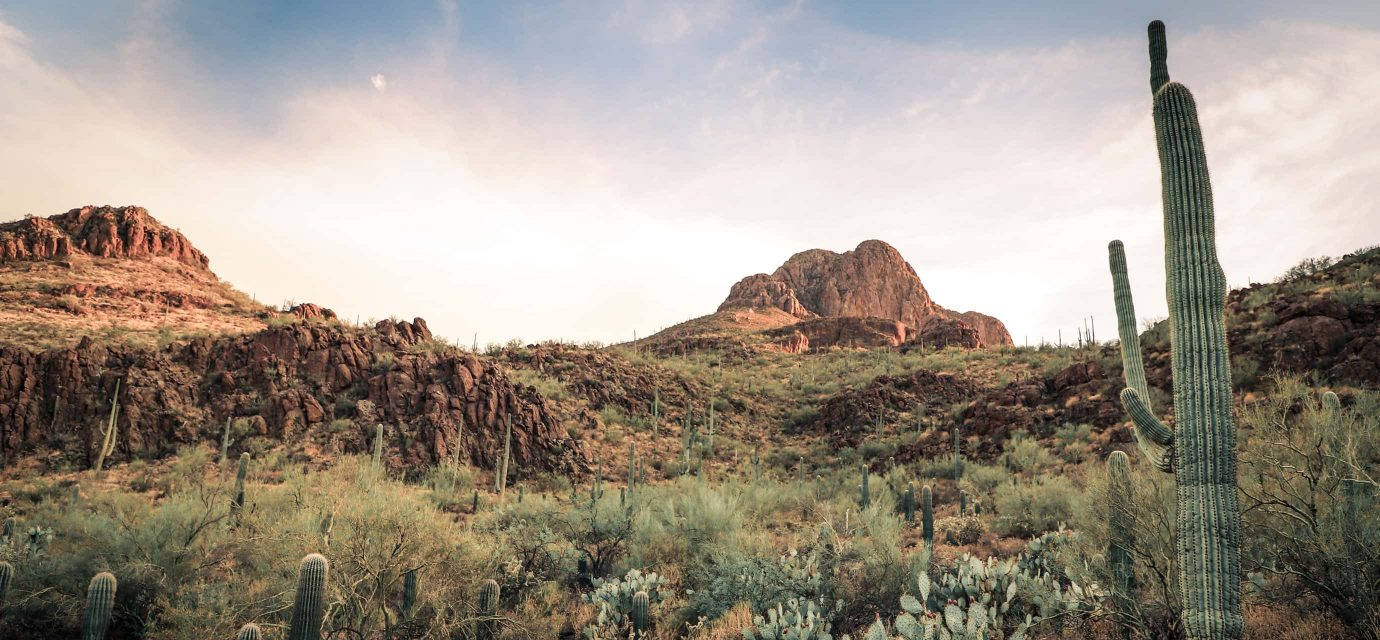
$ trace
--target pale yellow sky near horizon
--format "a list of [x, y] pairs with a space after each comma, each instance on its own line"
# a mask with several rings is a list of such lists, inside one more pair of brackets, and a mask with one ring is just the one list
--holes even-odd
[[[772, 270], [793, 253], [817, 246], [842, 252], [871, 237], [898, 247], [942, 306], [991, 314], [1005, 321], [1017, 343], [1072, 334], [1084, 316], [1095, 315], [1100, 337], [1111, 339], [1114, 325], [1105, 247], [1115, 237], [1126, 242], [1137, 306], [1144, 318], [1165, 315], [1159, 197], [1143, 40], [1115, 38], [1027, 50], [975, 50], [895, 42], [789, 16], [765, 19], [756, 37], [715, 58], [709, 83], [620, 112], [600, 112], [598, 88], [554, 85], [539, 93], [505, 82], [503, 68], [475, 58], [385, 57], [347, 83], [311, 83], [273, 104], [270, 124], [247, 127], [194, 95], [195, 83], [215, 82], [165, 48], [118, 42], [106, 69], [76, 69], [42, 58], [29, 35], [0, 18], [0, 143], [0, 218], [49, 215], [87, 204], [137, 204], [187, 234], [221, 277], [264, 302], [313, 301], [349, 317], [424, 316], [436, 332], [462, 343], [549, 339], [621, 341], [711, 312], [741, 276]], [[1380, 32], [1304, 23], [1264, 22], [1232, 31], [1170, 28], [1170, 74], [1193, 90], [1199, 101], [1217, 204], [1219, 250], [1231, 285], [1273, 278], [1303, 257], [1341, 253], [1380, 242]], [[806, 61], [775, 59], [759, 46], [783, 30], [804, 30], [825, 52], [814, 64], [876, 81], [876, 92], [824, 83], [804, 93], [783, 88], [786, 79], [812, 73]]]

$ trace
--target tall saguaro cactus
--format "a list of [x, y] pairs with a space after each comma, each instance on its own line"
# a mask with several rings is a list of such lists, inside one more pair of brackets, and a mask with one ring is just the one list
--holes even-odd
[[114, 390], [111, 397], [111, 408], [106, 427], [101, 431], [101, 441], [93, 467], [96, 472], [102, 471], [106, 458], [113, 453], [117, 437], [117, 424], [119, 413], [119, 395], [121, 380], [117, 378]]
[[304, 557], [299, 565], [298, 578], [294, 603], [287, 640], [320, 640], [325, 608], [325, 585], [329, 567], [327, 559], [322, 555], [314, 553]]
[[1111, 572], [1113, 604], [1118, 620], [1123, 626], [1131, 623], [1135, 615], [1133, 559], [1131, 553], [1134, 543], [1134, 533], [1131, 512], [1132, 489], [1129, 458], [1123, 451], [1112, 451], [1107, 460], [1108, 483], [1107, 488], [1107, 504], [1108, 540], [1107, 561]]
[[85, 615], [82, 631], [82, 640], [104, 640], [111, 618], [117, 586], [117, 580], [111, 573], [101, 572], [92, 578], [88, 586]]
[[1127, 386], [1120, 396], [1134, 423], [1139, 446], [1156, 468], [1175, 473], [1177, 486], [1178, 547], [1184, 626], [1189, 640], [1238, 639], [1242, 633], [1240, 574], [1240, 516], [1236, 490], [1235, 430], [1224, 314], [1226, 281], [1216, 254], [1213, 201], [1200, 125], [1193, 96], [1185, 86], [1168, 80], [1164, 25], [1157, 20], [1148, 27], [1155, 135], [1160, 163], [1175, 414], [1177, 423], [1173, 432], [1152, 414], [1145, 382], [1121, 242], [1108, 245]]
[[928, 548], [933, 548], [934, 525], [933, 510], [933, 493], [930, 485], [923, 485], [921, 493], [922, 523], [922, 536]]
[[240, 457], [238, 462], [235, 482], [234, 493], [232, 500], [231, 511], [237, 523], [245, 503], [245, 484], [251, 455], [247, 452], [243, 452]]

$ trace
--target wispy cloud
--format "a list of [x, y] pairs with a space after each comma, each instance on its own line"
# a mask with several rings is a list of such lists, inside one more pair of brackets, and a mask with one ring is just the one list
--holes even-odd
[[[9, 82], [1, 106], [0, 208], [11, 215], [52, 213], [85, 203], [138, 203], [187, 232], [211, 256], [217, 273], [264, 300], [312, 299], [352, 316], [423, 315], [440, 332], [456, 337], [626, 339], [713, 309], [737, 277], [773, 268], [794, 251], [817, 246], [842, 250], [872, 236], [892, 242], [911, 260], [939, 303], [992, 313], [1007, 322], [1018, 341], [1069, 332], [1089, 313], [1112, 334], [1104, 245], [1115, 236], [1127, 242], [1138, 307], [1147, 316], [1164, 314], [1158, 187], [1143, 42], [1131, 35], [1041, 48], [980, 49], [901, 42], [844, 29], [798, 5], [766, 11], [731, 3], [605, 6], [613, 46], [643, 64], [615, 88], [560, 74], [523, 77], [512, 64], [463, 45], [444, 56], [373, 56], [389, 75], [335, 86], [314, 76], [289, 95], [265, 96], [269, 125], [245, 126], [197, 95], [195, 87], [217, 79], [160, 63], [176, 51], [141, 54], [142, 80], [66, 67], [40, 58], [29, 36], [0, 21], [0, 72]], [[1300, 258], [1380, 241], [1380, 152], [1372, 143], [1380, 137], [1380, 33], [1350, 27], [1268, 22], [1229, 31], [1171, 30], [1171, 72], [1198, 95], [1217, 199], [1223, 263], [1233, 284], [1272, 276]], [[448, 39], [465, 19], [463, 9], [441, 3]]]

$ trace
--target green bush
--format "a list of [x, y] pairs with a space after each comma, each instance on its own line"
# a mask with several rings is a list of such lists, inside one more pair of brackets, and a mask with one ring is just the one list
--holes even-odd
[[1036, 473], [1053, 466], [1056, 462], [1056, 458], [1033, 438], [1023, 432], [1015, 432], [1005, 445], [1001, 460], [1003, 464], [1012, 471], [1030, 473]]
[[994, 506], [998, 515], [992, 528], [999, 534], [1029, 537], [1056, 530], [1063, 524], [1071, 521], [1081, 502], [1081, 494], [1065, 476], [1040, 476], [1033, 480], [999, 487], [996, 491]]

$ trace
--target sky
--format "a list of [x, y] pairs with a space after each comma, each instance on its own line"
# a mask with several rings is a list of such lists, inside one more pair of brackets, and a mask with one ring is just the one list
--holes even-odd
[[0, 220], [58, 213], [87, 204], [139, 205], [190, 237], [220, 277], [263, 302], [312, 301], [350, 318], [425, 317], [434, 332], [463, 344], [553, 339], [618, 342], [714, 311], [738, 278], [774, 269], [796, 251], [819, 247], [843, 252], [872, 237], [893, 244], [911, 263], [938, 304], [1003, 319], [1018, 344], [1069, 336], [1091, 315], [1105, 340], [1115, 333], [1105, 244], [1124, 240], [1138, 312], [1145, 319], [1165, 316], [1162, 223], [1150, 104], [1144, 24], [1157, 17], [1168, 24], [1170, 74], [1197, 96], [1214, 188], [1220, 257], [1230, 285], [1271, 280], [1304, 257], [1343, 254], [1380, 241], [1380, 4], [1370, 0], [1343, 2], [847, 2], [703, 0], [688, 2], [577, 1], [472, 3], [456, 0], [359, 3], [0, 0]]

